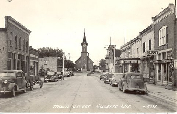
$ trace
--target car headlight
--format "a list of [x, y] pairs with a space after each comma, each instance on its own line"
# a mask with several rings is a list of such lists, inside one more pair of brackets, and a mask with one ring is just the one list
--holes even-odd
[[6, 80], [4, 80], [5, 85], [8, 81]]

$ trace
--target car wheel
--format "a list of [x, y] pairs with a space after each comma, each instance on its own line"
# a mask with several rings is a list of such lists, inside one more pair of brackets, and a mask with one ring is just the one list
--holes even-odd
[[126, 89], [124, 85], [123, 86], [123, 93], [127, 92], [126, 91]]
[[33, 91], [34, 87], [33, 89], [33, 86], [30, 86], [30, 90]]
[[26, 93], [27, 92], [26, 87], [25, 85], [23, 92]]
[[15, 87], [14, 86], [11, 92], [12, 97], [15, 97], [16, 95], [15, 91]]

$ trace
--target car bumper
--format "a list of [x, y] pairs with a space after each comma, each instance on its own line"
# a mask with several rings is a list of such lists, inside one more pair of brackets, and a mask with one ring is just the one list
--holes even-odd
[[6, 93], [11, 92], [11, 90], [5, 87], [0, 89], [0, 93]]
[[128, 88], [125, 90], [132, 91], [141, 91], [146, 92], [147, 90], [146, 89], [134, 88]]
[[113, 85], [117, 85], [119, 84], [115, 82], [113, 83], [111, 84]]

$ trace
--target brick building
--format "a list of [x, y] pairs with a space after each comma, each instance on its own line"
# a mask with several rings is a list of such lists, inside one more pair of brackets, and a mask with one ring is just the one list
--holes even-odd
[[79, 69], [84, 72], [88, 71], [92, 71], [93, 69], [93, 63], [94, 63], [89, 57], [89, 53], [87, 52], [87, 48], [88, 44], [86, 40], [85, 31], [84, 29], [84, 33], [83, 42], [81, 44], [82, 48], [81, 57], [79, 57], [79, 59], [75, 61], [76, 65], [76, 68]]
[[176, 31], [174, 31], [176, 18], [175, 15], [175, 7], [173, 4], [169, 4], [169, 6], [162, 11], [157, 15], [154, 17], [152, 17], [153, 22], [154, 26], [154, 32], [155, 46], [155, 50], [158, 50], [158, 54], [156, 56], [155, 68], [156, 72], [155, 73], [156, 79], [156, 83], [162, 85], [164, 85], [172, 83], [172, 70], [171, 66], [172, 62], [172, 58], [174, 58], [173, 51], [174, 47], [174, 42], [176, 37], [174, 35]]
[[43, 58], [39, 58], [39, 64], [38, 69], [41, 69], [43, 67], [46, 71], [47, 69], [51, 71], [57, 72], [57, 61], [58, 57], [45, 57]]
[[5, 28], [0, 28], [0, 65], [0, 71], [3, 70], [22, 70], [26, 73], [29, 73], [29, 36], [31, 32], [30, 30], [29, 30], [10, 16], [5, 16]]
[[[177, 48], [177, 40], [176, 36], [177, 32], [176, 20], [175, 9], [175, 5], [173, 4], [169, 4], [167, 8], [166, 8], [154, 17], [152, 17], [152, 19], [153, 23], [142, 31], [140, 33], [135, 39], [128, 42], [122, 46], [121, 47], [122, 52], [121, 57], [122, 61], [125, 57], [128, 60], [128, 58], [131, 59], [131, 57], [140, 59], [140, 65], [139, 63], [140, 72], [143, 73], [144, 77], [146, 77], [150, 79], [154, 84], [163, 85], [168, 88], [168, 87], [172, 87], [172, 85], [176, 86], [177, 84], [177, 59], [177, 52], [176, 54]], [[136, 38], [139, 43], [136, 46]], [[124, 67], [126, 67], [124, 63], [123, 62]], [[132, 61], [128, 61], [130, 62], [132, 63]]]

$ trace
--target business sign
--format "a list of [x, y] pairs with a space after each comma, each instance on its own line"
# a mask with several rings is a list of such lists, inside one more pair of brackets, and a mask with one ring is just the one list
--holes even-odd
[[146, 50], [146, 55], [157, 55], [158, 53], [158, 51], [154, 50], [148, 50], [147, 52]]

